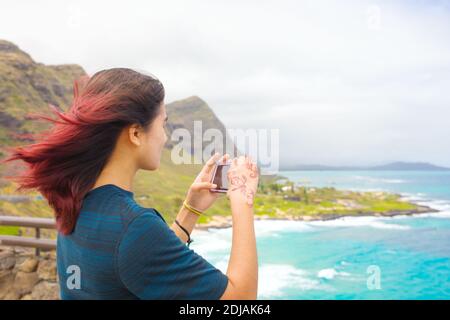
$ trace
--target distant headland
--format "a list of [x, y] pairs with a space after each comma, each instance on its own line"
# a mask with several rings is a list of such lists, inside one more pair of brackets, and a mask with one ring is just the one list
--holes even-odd
[[450, 168], [435, 165], [430, 163], [422, 162], [405, 162], [397, 161], [399, 162], [394, 162], [383, 165], [373, 166], [331, 166], [315, 164], [301, 165], [285, 165], [280, 168], [283, 170], [288, 170], [311, 171], [409, 171], [450, 171]]

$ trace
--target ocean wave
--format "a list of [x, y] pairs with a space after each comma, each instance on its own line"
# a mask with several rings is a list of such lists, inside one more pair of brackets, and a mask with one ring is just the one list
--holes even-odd
[[409, 226], [402, 225], [391, 223], [386, 223], [392, 220], [390, 217], [376, 217], [370, 216], [352, 217], [348, 216], [330, 220], [304, 221], [278, 220], [263, 220], [255, 222], [255, 230], [257, 237], [266, 236], [278, 236], [282, 232], [309, 232], [317, 230], [318, 227], [362, 227], [366, 226], [378, 229], [409, 230]]
[[259, 220], [255, 222], [255, 230], [256, 236], [260, 237], [277, 235], [281, 232], [301, 232], [310, 231], [314, 228], [301, 221], [281, 220]]
[[378, 229], [408, 230], [411, 228], [408, 226], [382, 222], [384, 221], [388, 221], [392, 218], [388, 217], [369, 217], [365, 216], [363, 217], [343, 217], [338, 219], [321, 221], [314, 221], [307, 223], [313, 226], [334, 227], [362, 227], [366, 226]]
[[[261, 264], [258, 269], [258, 299], [270, 299], [282, 297], [286, 294], [286, 290], [304, 291], [311, 290], [319, 290], [328, 291], [335, 290], [328, 284], [324, 283], [312, 273], [306, 271], [287, 264]], [[197, 234], [197, 238], [200, 242], [192, 246], [194, 251], [203, 256], [219, 270], [226, 274], [229, 261], [229, 249], [226, 255], [217, 251], [219, 247], [223, 249], [231, 245], [231, 238], [228, 243], [222, 243], [223, 239], [220, 239], [217, 234], [210, 234], [207, 243], [205, 243], [206, 239], [200, 238], [207, 235], [203, 234], [210, 231], [203, 231]], [[219, 245], [216, 244], [218, 241]]]
[[291, 289], [295, 289], [296, 291], [319, 290], [333, 290], [329, 285], [323, 284], [318, 280], [313, 277], [307, 272], [290, 265], [276, 264], [264, 264], [259, 269], [258, 298], [266, 298], [264, 299], [280, 297], [284, 295], [284, 290]]
[[[450, 200], [428, 198], [426, 194], [422, 193], [408, 194], [410, 193], [403, 193], [402, 198], [403, 200], [412, 202], [418, 205], [427, 206], [431, 208], [439, 211], [440, 212], [435, 212], [416, 214], [412, 216], [416, 217], [420, 217], [422, 218], [431, 217], [446, 218], [450, 218]], [[404, 217], [403, 215], [398, 217]]]
[[406, 183], [409, 181], [402, 179], [397, 179], [381, 178], [365, 176], [353, 176], [354, 179], [366, 181], [372, 183], [376, 183], [395, 184], [399, 184]]
[[335, 278], [337, 276], [349, 276], [350, 274], [346, 272], [340, 271], [335, 270], [337, 269], [331, 268], [321, 269], [317, 274], [317, 277], [322, 279], [331, 280]]
[[[404, 230], [410, 230], [409, 226], [392, 223], [394, 217], [384, 217], [363, 216], [359, 217], [343, 217], [331, 220], [303, 221], [281, 220], [255, 220], [255, 233], [257, 238], [272, 237], [278, 237], [287, 232], [313, 232], [320, 228], [359, 227], [369, 227], [377, 229]], [[195, 240], [191, 246], [202, 253], [215, 252], [219, 250], [231, 250], [232, 228], [224, 228], [225, 229], [194, 230], [191, 238]]]
[[[394, 223], [398, 219], [413, 218], [426, 218], [430, 217], [437, 218], [450, 218], [450, 201], [439, 199], [431, 199], [427, 198], [426, 194], [420, 193], [410, 194], [402, 193], [402, 198], [420, 205], [425, 205], [440, 211], [438, 212], [423, 213], [411, 215], [399, 215], [391, 217], [381, 217], [367, 216], [357, 217], [349, 216], [331, 220], [317, 221], [266, 220], [255, 220], [255, 230], [257, 238], [270, 237], [277, 237], [286, 232], [315, 232], [318, 228], [361, 227], [369, 227], [377, 229], [396, 230], [410, 230], [411, 226]], [[192, 237], [194, 241], [191, 247], [201, 254], [218, 253], [230, 252], [231, 248], [232, 228], [223, 228], [225, 229], [194, 230]]]
[[230, 227], [225, 229], [209, 229], [209, 231], [205, 230], [196, 230], [195, 228], [190, 237], [195, 241], [191, 244], [191, 248], [201, 255], [206, 255], [210, 253], [219, 252], [229, 252], [231, 249], [231, 231]]
[[417, 202], [420, 201], [428, 201], [425, 197], [425, 195], [423, 194], [417, 194], [401, 193], [401, 199], [405, 201]]
[[433, 212], [411, 215], [414, 216], [416, 218], [430, 218], [428, 217], [435, 218], [443, 218], [447, 219], [450, 218], [450, 211], [441, 211], [437, 212]]

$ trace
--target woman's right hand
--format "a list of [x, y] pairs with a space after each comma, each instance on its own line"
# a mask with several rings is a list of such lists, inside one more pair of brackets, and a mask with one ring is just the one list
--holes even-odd
[[259, 177], [259, 171], [257, 166], [249, 156], [241, 156], [232, 160], [230, 168], [227, 175], [229, 188], [227, 194], [231, 202], [243, 203], [253, 208], [254, 199], [257, 189]]

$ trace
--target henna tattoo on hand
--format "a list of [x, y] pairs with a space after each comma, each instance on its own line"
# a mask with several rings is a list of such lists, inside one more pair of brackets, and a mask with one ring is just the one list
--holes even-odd
[[245, 193], [247, 179], [243, 174], [241, 179], [239, 176], [232, 176], [230, 180], [231, 180], [231, 185], [236, 186], [236, 187], [231, 190], [234, 191], [240, 189], [241, 191], [241, 192]]
[[249, 176], [252, 178], [257, 178], [258, 176], [258, 171], [257, 167], [253, 163], [250, 162], [246, 163], [246, 165], [247, 168], [250, 172]]
[[255, 193], [252, 189], [247, 190], [247, 177], [243, 175], [242, 174], [240, 178], [234, 171], [229, 171], [228, 173], [228, 177], [232, 186], [231, 191], [234, 191], [239, 190], [246, 200], [246, 202], [250, 207], [251, 205], [252, 207], [254, 199]]
[[251, 206], [253, 205], [255, 193], [251, 190], [250, 189], [246, 195], [247, 203], [250, 207]]

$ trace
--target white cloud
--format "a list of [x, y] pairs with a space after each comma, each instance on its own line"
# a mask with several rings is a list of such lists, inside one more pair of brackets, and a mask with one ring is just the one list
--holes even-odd
[[51, 64], [78, 62], [90, 72], [114, 66], [127, 66], [147, 70], [161, 78], [167, 88], [167, 102], [195, 94], [204, 98], [229, 127], [280, 128], [282, 157], [289, 162], [334, 164], [357, 164], [380, 163], [393, 160], [429, 161], [450, 166], [450, 103], [450, 6], [448, 1], [315, 1], [308, 1], [98, 1], [59, 2], [55, 1], [17, 1], [2, 9], [3, 14], [0, 23], [0, 37], [17, 43], [38, 61]]

